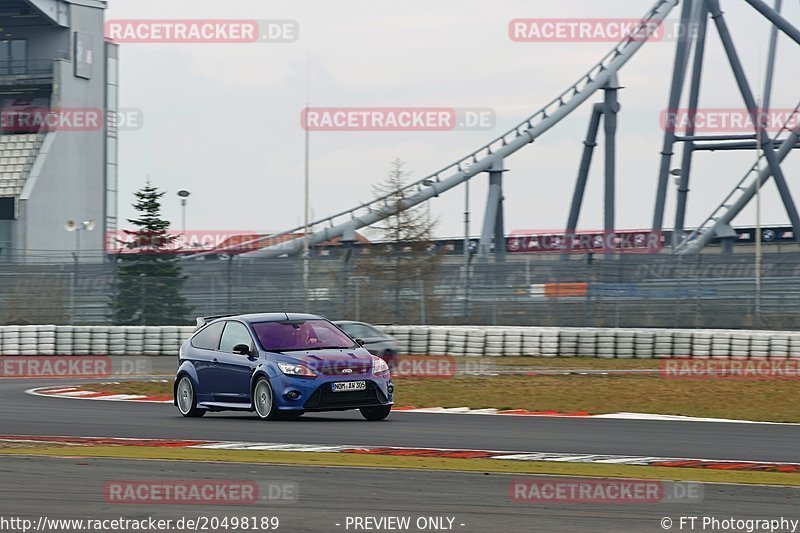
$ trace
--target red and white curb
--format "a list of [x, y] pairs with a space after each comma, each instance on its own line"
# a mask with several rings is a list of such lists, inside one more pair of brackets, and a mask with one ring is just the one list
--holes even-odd
[[[28, 394], [39, 396], [74, 399], [135, 402], [150, 403], [173, 404], [172, 398], [168, 396], [158, 395], [151, 396], [145, 395], [121, 394], [110, 392], [100, 392], [89, 390], [83, 387], [54, 387], [50, 386], [30, 389], [25, 391]], [[165, 383], [170, 382], [167, 380], [151, 380]]]
[[[39, 396], [74, 399], [118, 401], [169, 404], [173, 404], [173, 398], [165, 396], [127, 395], [110, 392], [99, 392], [80, 387], [51, 387], [30, 388], [26, 393]], [[454, 414], [481, 414], [521, 416], [547, 416], [584, 417], [593, 416], [586, 412], [568, 413], [561, 413], [554, 411], [531, 411], [519, 409], [510, 410], [486, 409], [471, 409], [467, 407], [447, 408], [442, 407], [420, 408], [408, 406], [404, 407], [394, 407], [392, 411], [401, 412], [435, 413]], [[165, 383], [169, 380], [152, 380]]]
[[[394, 406], [392, 412], [439, 414], [516, 416], [550, 418], [584, 418], [630, 420], [686, 422], [705, 422], [751, 424], [784, 425], [796, 426], [800, 424], [794, 423], [741, 420], [737, 419], [711, 418], [628, 412], [593, 414], [582, 412], [533, 411], [521, 409], [501, 410], [493, 408], [475, 409], [467, 407], [430, 407]], [[98, 392], [79, 387], [51, 387], [30, 388], [24, 392], [37, 396], [89, 400], [117, 401], [162, 404], [173, 404], [173, 397], [121, 394], [110, 392]], [[170, 382], [167, 380], [152, 380], [162, 382]]]
[[107, 446], [198, 449], [203, 450], [223, 450], [328, 453], [456, 459], [483, 459], [521, 461], [668, 467], [697, 468], [714, 470], [800, 473], [800, 463], [654, 457], [642, 456], [508, 451], [434, 448], [391, 447], [344, 445], [298, 444], [168, 439], [145, 439], [98, 437], [48, 436], [0, 436], [0, 444], [5, 442], [19, 444], [54, 444], [71, 447], [76, 446], [92, 447]]

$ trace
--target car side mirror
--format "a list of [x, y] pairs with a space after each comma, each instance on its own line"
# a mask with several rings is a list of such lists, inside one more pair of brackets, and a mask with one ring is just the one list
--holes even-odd
[[365, 341], [362, 339], [355, 339], [356, 343], [361, 347], [363, 347], [365, 345]]
[[234, 354], [245, 355], [250, 355], [250, 348], [248, 345], [244, 344], [239, 344], [234, 346], [232, 350]]

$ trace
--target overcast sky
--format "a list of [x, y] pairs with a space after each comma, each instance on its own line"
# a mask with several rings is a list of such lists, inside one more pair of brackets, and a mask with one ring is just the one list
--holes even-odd
[[[402, 158], [417, 179], [457, 159], [513, 126], [568, 87], [613, 46], [608, 43], [515, 43], [507, 35], [508, 22], [514, 18], [641, 17], [652, 4], [651, 0], [440, 0], [397, 2], [366, 0], [227, 0], [110, 0], [107, 19], [294, 19], [300, 24], [300, 39], [295, 43], [215, 44], [122, 44], [121, 49], [121, 107], [142, 109], [145, 127], [120, 134], [120, 217], [133, 217], [133, 194], [150, 174], [154, 184], [167, 192], [163, 214], [180, 227], [178, 189], [189, 189], [188, 229], [278, 231], [302, 223], [303, 143], [300, 115], [306, 99], [309, 64], [311, 105], [318, 107], [456, 107], [493, 108], [498, 120], [492, 131], [406, 132], [314, 132], [311, 136], [312, 215], [319, 218], [371, 198], [372, 186], [385, 178], [392, 158]], [[651, 222], [662, 133], [658, 119], [666, 104], [675, 44], [652, 41], [622, 70], [618, 143], [617, 224], [620, 229], [646, 228]], [[506, 230], [562, 228], [565, 224], [591, 106], [586, 105], [506, 162]], [[697, 156], [687, 219], [688, 226], [699, 224], [755, 159], [755, 153], [705, 152]], [[755, 92], [762, 94], [769, 25], [741, 0], [721, 1]], [[716, 108], [743, 107], [715, 30], [711, 31], [700, 106]], [[800, 46], [781, 37], [773, 107], [795, 108], [800, 84]], [[440, 219], [439, 236], [463, 235], [463, 187], [432, 201], [431, 211]], [[586, 229], [602, 228], [602, 149], [594, 160], [580, 227]], [[784, 224], [788, 220], [771, 182], [764, 192], [764, 223]], [[472, 179], [473, 234], [478, 232], [485, 200], [486, 176]], [[797, 199], [800, 194], [800, 164], [796, 153], [783, 166]], [[786, 0], [786, 17], [800, 22], [800, 1]], [[673, 225], [675, 187], [671, 185], [665, 227]], [[753, 208], [738, 218], [737, 225], [753, 224]], [[678, 19], [679, 7], [669, 19]]]

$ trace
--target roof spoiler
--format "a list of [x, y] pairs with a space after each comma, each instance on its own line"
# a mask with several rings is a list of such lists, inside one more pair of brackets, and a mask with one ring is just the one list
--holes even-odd
[[202, 317], [196, 317], [196, 330], [198, 330], [207, 324], [217, 319], [232, 316], [236, 316], [232, 314], [225, 314], [223, 315], [218, 315]]

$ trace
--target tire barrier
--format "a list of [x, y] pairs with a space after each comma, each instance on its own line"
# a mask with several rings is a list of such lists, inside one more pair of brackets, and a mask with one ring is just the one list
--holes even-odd
[[623, 358], [674, 358], [679, 357], [716, 358], [746, 357], [800, 358], [800, 332], [778, 331], [661, 329], [608, 328], [461, 326], [414, 326], [392, 325], [378, 328], [397, 340], [403, 353], [415, 355], [574, 357]]
[[99, 356], [152, 355], [156, 356], [165, 355], [177, 356], [180, 346], [195, 330], [195, 326], [70, 326], [31, 325], [27, 326], [0, 326], [0, 356], [52, 355], [90, 355]]
[[[546, 357], [661, 358], [687, 357], [708, 358], [746, 358], [750, 357], [800, 358], [800, 332], [778, 331], [604, 328], [472, 326], [413, 326], [393, 325], [377, 327], [395, 338], [404, 354], [484, 357], [519, 356]], [[195, 326], [74, 326], [31, 325], [27, 326], [0, 326], [0, 356], [70, 355], [153, 356], [177, 356], [180, 346], [195, 330]]]

